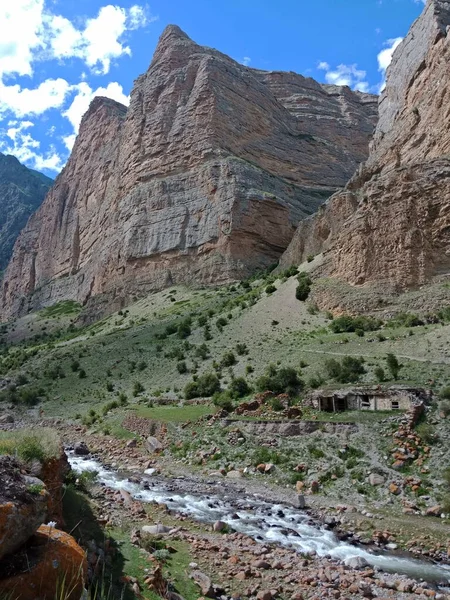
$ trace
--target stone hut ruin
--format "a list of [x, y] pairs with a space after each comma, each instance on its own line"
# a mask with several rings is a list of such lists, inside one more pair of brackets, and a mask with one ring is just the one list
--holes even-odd
[[416, 405], [430, 402], [432, 397], [432, 392], [423, 388], [416, 388], [404, 386], [387, 387], [377, 386], [367, 386], [355, 388], [336, 390], [317, 390], [311, 393], [305, 400], [306, 404], [318, 410], [326, 412], [340, 412], [350, 410], [386, 411], [395, 410], [408, 410]]

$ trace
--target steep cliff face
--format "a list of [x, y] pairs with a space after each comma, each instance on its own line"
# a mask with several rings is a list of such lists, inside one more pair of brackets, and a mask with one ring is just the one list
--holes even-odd
[[324, 251], [323, 273], [342, 279], [354, 285], [383, 283], [397, 290], [418, 286], [432, 279], [450, 273], [450, 91], [449, 85], [450, 53], [450, 1], [429, 0], [424, 11], [395, 52], [387, 76], [387, 84], [379, 103], [379, 119], [367, 162], [360, 167], [343, 192], [336, 193], [314, 217], [302, 222], [281, 261], [283, 266], [300, 262], [308, 255]]
[[3, 319], [67, 298], [90, 304], [93, 313], [115, 310], [133, 298], [174, 283], [218, 283], [246, 275], [277, 260], [290, 241], [299, 221], [313, 213], [330, 194], [344, 184], [360, 160], [366, 157], [377, 111], [375, 97], [338, 87], [325, 86], [291, 73], [267, 73], [247, 68], [215, 50], [198, 46], [174, 25], [164, 31], [148, 71], [136, 80], [128, 109], [110, 100], [96, 97], [83, 120], [72, 155], [40, 210], [34, 215], [18, 240], [3, 284]]
[[11, 257], [15, 241], [31, 214], [39, 207], [52, 184], [53, 180], [38, 172], [27, 168], [23, 165], [13, 156], [0, 153], [0, 272], [5, 269]]

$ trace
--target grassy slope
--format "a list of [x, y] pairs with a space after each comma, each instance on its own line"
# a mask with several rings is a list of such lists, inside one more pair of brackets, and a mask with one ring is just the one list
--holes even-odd
[[[184, 386], [192, 377], [192, 373], [180, 374], [177, 369], [178, 358], [166, 356], [175, 350], [182, 352], [189, 371], [198, 363], [198, 374], [212, 369], [213, 361], [219, 362], [226, 350], [234, 350], [238, 363], [232, 367], [234, 375], [244, 375], [248, 365], [254, 369], [250, 382], [262, 373], [270, 362], [297, 368], [303, 363], [302, 375], [307, 382], [312, 376], [324, 373], [325, 359], [347, 355], [364, 356], [368, 374], [363, 379], [368, 382], [375, 382], [373, 371], [378, 364], [384, 366], [387, 352], [394, 352], [402, 361], [401, 381], [421, 385], [433, 380], [436, 389], [450, 382], [450, 326], [438, 324], [408, 329], [403, 327], [383, 330], [386, 341], [379, 341], [376, 333], [367, 333], [362, 339], [355, 334], [332, 334], [325, 314], [309, 314], [308, 304], [295, 299], [296, 278], [292, 277], [285, 282], [277, 281], [277, 291], [269, 296], [264, 292], [265, 284], [254, 284], [261, 294], [259, 300], [251, 306], [223, 306], [226, 302], [240, 303], [240, 299], [248, 300], [248, 293], [239, 286], [218, 289], [194, 290], [179, 288], [157, 293], [131, 306], [125, 316], [117, 314], [75, 334], [69, 339], [49, 343], [25, 342], [9, 350], [10, 354], [20, 352], [19, 368], [3, 369], [3, 374], [13, 377], [21, 372], [47, 393], [48, 399], [43, 405], [46, 414], [70, 417], [99, 408], [122, 392], [132, 401], [145, 400], [152, 396], [164, 396], [174, 399], [181, 398]], [[25, 318], [14, 323], [6, 335], [9, 340], [21, 339], [25, 332], [51, 331], [67, 324], [74, 316], [74, 307], [69, 307], [69, 315], [57, 309]], [[161, 341], [155, 338], [166, 326], [193, 314], [192, 332], [187, 341], [193, 348], [184, 350], [185, 342], [174, 334]], [[211, 310], [215, 313], [208, 321], [213, 339], [205, 341], [203, 328], [198, 326], [197, 318]], [[205, 361], [195, 356], [195, 348], [203, 343], [208, 346], [210, 357]], [[133, 386], [138, 381], [146, 388], [139, 398], [133, 399]], [[70, 368], [75, 359], [86, 372], [86, 378], [80, 380], [78, 372]], [[237, 356], [236, 345], [243, 342], [247, 345], [248, 355]], [[228, 369], [223, 369], [222, 384], [225, 388], [231, 376]], [[219, 315], [228, 321], [221, 332], [216, 325]], [[65, 378], [55, 378], [54, 367], [62, 369]]]

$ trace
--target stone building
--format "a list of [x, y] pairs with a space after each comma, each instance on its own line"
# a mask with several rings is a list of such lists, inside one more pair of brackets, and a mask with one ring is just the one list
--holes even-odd
[[370, 411], [408, 410], [414, 405], [422, 403], [427, 403], [431, 400], [432, 392], [423, 388], [416, 388], [404, 386], [383, 387], [381, 386], [365, 386], [354, 388], [335, 390], [318, 390], [313, 392], [305, 399], [305, 403], [318, 410], [329, 412], [336, 412], [350, 410], [372, 410]]

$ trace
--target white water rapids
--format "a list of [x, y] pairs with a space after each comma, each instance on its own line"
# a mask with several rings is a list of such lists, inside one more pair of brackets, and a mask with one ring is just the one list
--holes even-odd
[[362, 548], [340, 541], [334, 533], [317, 524], [313, 524], [305, 512], [288, 506], [271, 504], [255, 497], [238, 497], [211, 495], [205, 496], [181, 495], [164, 488], [164, 484], [152, 481], [149, 477], [147, 482], [153, 489], [146, 489], [140, 484], [130, 482], [126, 477], [106, 468], [99, 462], [89, 457], [81, 457], [69, 454], [68, 458], [74, 472], [93, 471], [97, 472], [97, 481], [111, 489], [128, 491], [138, 501], [165, 503], [171, 510], [188, 515], [201, 522], [212, 523], [219, 520], [225, 522], [234, 530], [247, 535], [260, 542], [275, 543], [295, 549], [301, 553], [315, 552], [319, 557], [329, 557], [343, 561], [351, 557], [361, 556], [372, 566], [388, 572], [407, 575], [416, 579], [438, 582], [447, 586], [450, 582], [450, 566], [430, 563], [418, 560], [396, 556], [392, 554], [376, 554]]

